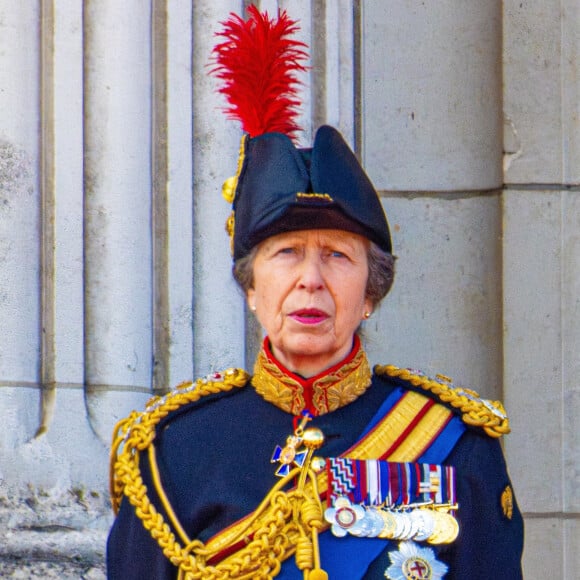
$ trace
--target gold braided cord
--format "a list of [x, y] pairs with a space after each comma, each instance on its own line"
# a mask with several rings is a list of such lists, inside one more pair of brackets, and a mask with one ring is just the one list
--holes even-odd
[[[111, 499], [116, 514], [124, 494], [145, 528], [157, 542], [163, 553], [179, 571], [180, 580], [210, 580], [245, 579], [270, 580], [280, 572], [282, 562], [296, 552], [298, 567], [307, 573], [319, 566], [318, 533], [326, 527], [315, 472], [297, 468], [276, 483], [259, 506], [237, 531], [233, 543], [243, 540], [246, 545], [214, 566], [207, 563], [223, 549], [219, 545], [212, 548], [197, 540], [190, 541], [177, 519], [164, 493], [156, 467], [155, 453], [152, 449], [157, 424], [171, 412], [180, 406], [198, 400], [203, 396], [244, 386], [248, 381], [250, 375], [239, 369], [228, 369], [220, 380], [199, 379], [195, 384], [185, 383], [168, 395], [152, 399], [143, 413], [133, 412], [128, 418], [118, 423], [114, 433], [111, 457]], [[149, 499], [140, 469], [140, 455], [145, 449], [150, 453], [154, 485], [169, 519], [181, 540], [176, 539], [175, 533]], [[300, 473], [300, 485], [286, 493], [283, 489]]]
[[418, 374], [408, 369], [402, 369], [393, 365], [378, 365], [373, 369], [377, 375], [386, 375], [391, 377], [400, 378], [425, 391], [431, 392], [443, 402], [461, 411], [463, 421], [469, 425], [482, 428], [490, 437], [497, 438], [510, 432], [509, 421], [501, 401], [482, 400], [476, 392], [469, 390], [452, 386], [450, 380], [443, 376], [438, 380], [432, 379], [426, 376]]

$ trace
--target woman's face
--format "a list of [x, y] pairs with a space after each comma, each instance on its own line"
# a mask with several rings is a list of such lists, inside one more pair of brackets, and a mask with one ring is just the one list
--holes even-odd
[[361, 236], [340, 230], [305, 230], [280, 234], [267, 239], [259, 245], [253, 267], [254, 285], [247, 293], [248, 304], [269, 336], [273, 354], [288, 369], [305, 377], [312, 376], [336, 364], [349, 354], [352, 347], [353, 335], [365, 314], [373, 309], [365, 294], [368, 272], [367, 255], [368, 241]]

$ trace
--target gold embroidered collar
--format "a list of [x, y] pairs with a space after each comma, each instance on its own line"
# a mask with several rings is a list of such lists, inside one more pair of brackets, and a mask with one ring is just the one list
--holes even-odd
[[267, 401], [287, 412], [298, 416], [305, 408], [315, 415], [322, 415], [336, 410], [352, 402], [365, 392], [371, 383], [371, 373], [367, 358], [359, 339], [356, 335], [352, 351], [346, 359], [322, 373], [311, 378], [305, 379], [285, 369], [272, 355], [267, 336], [264, 341], [262, 349], [257, 356], [252, 383], [257, 393]]

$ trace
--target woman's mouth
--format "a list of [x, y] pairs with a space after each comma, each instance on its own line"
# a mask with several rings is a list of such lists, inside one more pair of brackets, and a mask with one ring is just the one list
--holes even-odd
[[316, 309], [308, 308], [310, 309], [303, 309], [297, 310], [293, 312], [289, 315], [292, 319], [302, 324], [313, 325], [318, 324], [324, 321], [329, 317], [328, 314], [323, 311]]

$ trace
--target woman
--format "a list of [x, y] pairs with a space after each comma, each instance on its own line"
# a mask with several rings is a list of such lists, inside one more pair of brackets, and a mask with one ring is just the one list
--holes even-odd
[[[243, 137], [238, 174], [229, 187], [234, 194], [230, 232], [233, 244], [234, 274], [266, 335], [252, 375], [234, 368], [181, 386], [165, 397], [154, 399], [143, 413], [134, 413], [117, 428], [113, 447], [112, 498], [118, 513], [108, 543], [108, 578], [209, 578], [404, 579], [521, 578], [522, 519], [514, 499], [498, 437], [509, 430], [501, 404], [482, 400], [474, 393], [455, 388], [443, 376], [433, 380], [419, 373], [390, 366], [371, 369], [356, 331], [390, 289], [394, 272], [389, 228], [376, 191], [339, 133], [329, 126], [318, 129], [312, 149], [297, 150], [288, 135], [266, 127]], [[233, 70], [224, 64], [243, 36], [265, 30], [278, 34], [293, 63], [285, 72], [288, 87], [303, 54], [300, 45], [287, 39], [296, 26], [283, 13], [274, 21], [251, 8], [248, 22], [232, 16], [223, 33], [231, 42], [217, 58], [217, 73], [224, 78]], [[239, 83], [234, 80], [227, 96], [233, 104]]]

